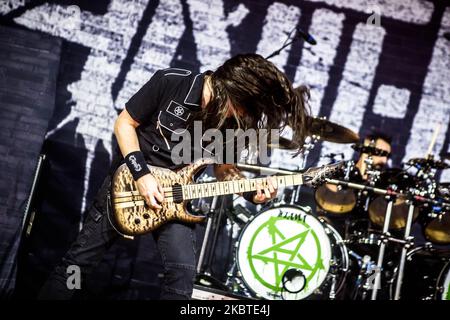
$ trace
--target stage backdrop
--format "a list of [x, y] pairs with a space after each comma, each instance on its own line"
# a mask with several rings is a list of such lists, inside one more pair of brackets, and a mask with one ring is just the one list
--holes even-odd
[[[305, 84], [311, 87], [313, 113], [350, 128], [362, 135], [376, 129], [393, 136], [393, 165], [398, 166], [408, 158], [425, 156], [435, 127], [441, 127], [433, 150], [435, 154], [449, 150], [450, 84], [450, 7], [446, 1], [402, 0], [309, 0], [305, 1], [287, 0], [274, 1], [256, 0], [135, 0], [59, 1], [7, 0], [0, 3], [0, 16], [4, 24], [45, 33], [63, 39], [60, 69], [56, 95], [56, 109], [47, 133], [44, 149], [48, 156], [52, 170], [46, 174], [44, 186], [48, 195], [41, 204], [41, 214], [46, 218], [56, 234], [41, 241], [51, 251], [42, 258], [50, 268], [75, 237], [81, 214], [89, 204], [107, 170], [111, 154], [113, 122], [124, 104], [158, 69], [168, 67], [187, 68], [196, 71], [213, 70], [225, 60], [238, 53], [256, 52], [266, 56], [283, 44], [289, 32], [298, 27], [310, 33], [318, 41], [315, 46], [296, 41], [272, 60], [296, 85]], [[325, 143], [317, 145], [309, 160], [310, 164], [319, 163], [324, 154], [344, 152], [346, 158], [352, 157], [352, 149], [347, 145]], [[297, 163], [280, 156], [273, 163], [279, 166], [292, 167]], [[442, 180], [450, 181], [450, 169], [440, 175]]]

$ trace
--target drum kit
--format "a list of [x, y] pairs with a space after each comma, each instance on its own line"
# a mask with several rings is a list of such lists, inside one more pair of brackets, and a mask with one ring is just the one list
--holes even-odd
[[[238, 226], [226, 281], [220, 283], [220, 289], [252, 299], [288, 300], [312, 299], [317, 300], [349, 299], [356, 300], [397, 300], [401, 299], [450, 300], [450, 183], [437, 183], [436, 171], [450, 168], [450, 154], [441, 154], [438, 160], [430, 154], [424, 158], [414, 158], [404, 163], [402, 168], [384, 168], [390, 153], [390, 145], [381, 138], [365, 139], [362, 144], [358, 135], [349, 129], [323, 119], [310, 118], [310, 137], [302, 150], [311, 150], [314, 143], [320, 140], [351, 145], [359, 157], [357, 161], [346, 160], [342, 170], [313, 191], [314, 206], [304, 205], [300, 188], [282, 191], [282, 197], [273, 201], [254, 214], [239, 205], [233, 208], [233, 219]], [[271, 174], [291, 174], [296, 172], [241, 164], [241, 170], [266, 171]], [[288, 140], [280, 140], [279, 148], [292, 148]], [[201, 260], [197, 271], [202, 274]]]

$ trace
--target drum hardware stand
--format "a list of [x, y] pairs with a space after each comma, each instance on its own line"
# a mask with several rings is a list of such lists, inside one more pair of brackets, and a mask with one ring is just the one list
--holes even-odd
[[346, 173], [344, 177], [345, 182], [350, 180], [350, 173], [354, 166], [354, 163], [352, 161], [348, 161], [346, 165], [347, 169], [346, 167]]
[[332, 277], [331, 284], [330, 292], [329, 296], [330, 300], [334, 300], [336, 297], [336, 275], [332, 274], [331, 277]]
[[383, 229], [382, 240], [379, 251], [377, 263], [375, 270], [375, 275], [374, 284], [372, 290], [371, 300], [376, 300], [378, 291], [382, 287], [380, 286], [381, 278], [381, 272], [384, 260], [384, 256], [385, 250], [388, 240], [385, 236], [389, 236], [388, 232], [390, 223], [393, 204], [395, 200], [391, 195], [387, 195], [388, 204], [386, 210], [386, 212]]
[[378, 179], [379, 179], [381, 171], [374, 169], [373, 164], [373, 159], [372, 155], [368, 155], [366, 159], [363, 160], [366, 165], [362, 174], [363, 176], [367, 175], [367, 179], [368, 183], [370, 186], [374, 186]]
[[376, 300], [377, 294], [380, 287], [382, 264], [383, 266], [384, 256], [386, 245], [390, 236], [389, 231], [388, 233], [390, 223], [393, 204], [398, 193], [388, 189], [381, 189], [365, 185], [359, 184], [333, 179], [326, 179], [326, 182], [331, 184], [342, 185], [353, 188], [365, 191], [370, 191], [375, 193], [385, 195], [388, 201], [383, 229], [381, 238], [382, 242], [381, 242], [376, 266], [375, 269], [375, 275], [374, 284], [372, 290], [371, 300]]
[[[209, 240], [209, 236], [210, 234], [213, 221], [212, 217], [211, 217], [214, 213], [216, 209], [218, 198], [218, 196], [214, 196], [210, 207], [209, 210], [208, 215], [207, 213], [208, 219], [207, 224], [204, 236], [200, 253], [199, 258], [197, 265], [197, 270], [196, 270], [199, 275], [202, 271], [202, 267], [205, 256], [206, 250]], [[209, 272], [205, 272], [206, 275], [210, 276]]]
[[402, 194], [389, 189], [384, 189], [373, 187], [367, 185], [355, 183], [350, 182], [342, 180], [332, 179], [327, 178], [325, 181], [326, 183], [333, 184], [339, 186], [339, 185], [359, 190], [372, 192], [376, 194], [384, 195], [389, 196], [405, 196]]
[[407, 253], [411, 246], [413, 242], [414, 237], [410, 237], [411, 228], [413, 220], [414, 208], [415, 210], [414, 202], [408, 199], [409, 203], [409, 207], [406, 226], [404, 236], [404, 240], [405, 242], [403, 246], [401, 256], [397, 278], [396, 288], [395, 291], [394, 300], [400, 300], [400, 292], [404, 273], [404, 269], [406, 258]]
[[[227, 289], [223, 283], [212, 276], [210, 271], [211, 265], [211, 261], [213, 256], [214, 250], [210, 249], [215, 247], [218, 234], [219, 225], [222, 215], [223, 210], [219, 210], [219, 216], [216, 218], [214, 214], [216, 212], [217, 202], [219, 198], [217, 195], [213, 199], [207, 215], [208, 217], [208, 221], [207, 223], [199, 258], [197, 265], [197, 278], [202, 278], [202, 276], [206, 278], [206, 281], [210, 281], [211, 283], [221, 287], [221, 289]], [[217, 220], [213, 241], [209, 251], [208, 259], [206, 263], [207, 267], [202, 270], [203, 262], [205, 258], [206, 250], [208, 246], [211, 231], [213, 225]]]
[[240, 279], [240, 277], [235, 275], [237, 269], [236, 262], [233, 262], [233, 263], [230, 269], [227, 273], [227, 279], [225, 283], [225, 286], [235, 293], [243, 294], [246, 296], [251, 297], [251, 295], [248, 291], [243, 283]]
[[[206, 214], [208, 221], [206, 225], [205, 235], [203, 237], [202, 248], [200, 249], [200, 253], [197, 264], [197, 268], [196, 269], [198, 275], [202, 273], [203, 260], [205, 259], [206, 249], [208, 245], [210, 233], [211, 233], [211, 226], [212, 228], [214, 214], [217, 206], [217, 202], [219, 198], [218, 196], [214, 196], [210, 206], [204, 209], [203, 208], [199, 209]], [[199, 182], [207, 182], [216, 181], [216, 178], [206, 177], [202, 177], [204, 178], [199, 178]], [[210, 276], [209, 272], [205, 272], [204, 275]]]
[[305, 139], [305, 143], [303, 144], [302, 151], [303, 157], [302, 155], [302, 160], [298, 167], [299, 171], [300, 170], [305, 168], [307, 163], [307, 159], [310, 153], [310, 152], [314, 147], [316, 143], [320, 140], [320, 136], [316, 135], [311, 135], [313, 136], [307, 136]]
[[413, 198], [413, 200], [420, 202], [424, 202], [425, 203], [434, 205], [439, 206], [445, 209], [446, 210], [450, 209], [450, 202], [446, 202], [430, 198], [425, 197], [418, 195], [414, 195]]
[[374, 185], [373, 172], [372, 167], [373, 163], [373, 159], [371, 155], [369, 155], [365, 160], [364, 158], [364, 162], [366, 165], [364, 169], [363, 176], [367, 175], [368, 177], [367, 181], [368, 180], [370, 185]]
[[300, 193], [300, 186], [294, 186], [293, 189], [292, 198], [291, 196], [290, 203], [291, 205], [295, 205], [295, 203], [299, 201]]
[[337, 295], [336, 289], [337, 279], [336, 279], [337, 277], [335, 273], [336, 273], [336, 266], [333, 266], [329, 268], [331, 269], [333, 268], [334, 270], [330, 272], [331, 280], [331, 284], [329, 296], [329, 299], [332, 300], [336, 299], [336, 293]]
[[369, 291], [371, 287], [370, 281], [370, 277], [375, 269], [374, 264], [371, 259], [370, 255], [365, 255], [362, 257], [350, 250], [348, 254], [354, 256], [357, 260], [360, 267], [360, 271], [357, 278], [356, 283], [356, 288], [351, 299], [356, 300], [359, 293], [358, 290], [362, 288], [361, 300], [365, 300]]
[[[237, 268], [237, 264], [235, 256], [233, 254], [233, 262], [230, 268], [227, 273], [227, 279], [225, 283], [225, 286], [230, 290], [235, 293], [242, 294], [248, 297], [253, 297], [248, 290], [241, 279], [241, 277]], [[235, 248], [237, 244], [236, 242], [235, 246]]]

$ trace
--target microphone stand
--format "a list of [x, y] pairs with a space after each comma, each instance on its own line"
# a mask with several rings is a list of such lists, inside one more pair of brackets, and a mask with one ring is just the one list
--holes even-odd
[[300, 29], [296, 27], [296, 32], [293, 37], [294, 38], [291, 38], [293, 30], [290, 32], [288, 36], [286, 41], [290, 40], [292, 41], [286, 42], [282, 45], [282, 47], [275, 51], [265, 58], [265, 59], [269, 59], [281, 53], [281, 51], [291, 44], [296, 40], [301, 38], [302, 39], [311, 44], [314, 45], [317, 43], [311, 36]]
[[297, 38], [298, 37], [293, 37], [295, 38], [290, 41], [284, 44], [282, 47], [275, 51], [265, 58], [266, 59], [268, 60], [269, 59], [280, 54], [282, 50], [283, 50], [294, 42]]

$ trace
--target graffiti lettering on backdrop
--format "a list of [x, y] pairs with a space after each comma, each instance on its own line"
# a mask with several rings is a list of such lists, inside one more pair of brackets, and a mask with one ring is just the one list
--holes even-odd
[[[290, 32], [303, 23], [319, 43], [315, 46], [304, 44], [300, 47], [294, 44], [272, 59], [279, 68], [293, 70], [292, 79], [295, 85], [306, 84], [312, 88], [311, 106], [313, 115], [320, 115], [360, 133], [367, 133], [369, 127], [376, 127], [394, 136], [394, 147], [403, 145], [394, 161], [395, 166], [410, 158], [424, 155], [436, 125], [440, 124], [440, 130], [433, 152], [437, 154], [448, 149], [450, 108], [450, 70], [449, 41], [445, 35], [450, 32], [450, 8], [423, 0], [386, 1], [382, 0], [312, 0], [296, 3], [291, 1], [183, 0], [110, 0], [105, 14], [95, 14], [78, 6], [75, 0], [72, 5], [60, 4], [54, 1], [33, 6], [33, 1], [9, 0], [0, 6], [0, 15], [10, 14], [19, 9], [29, 8], [13, 19], [15, 23], [33, 30], [38, 30], [87, 47], [90, 51], [78, 80], [68, 85], [72, 106], [69, 114], [47, 133], [48, 139], [70, 122], [77, 121], [75, 132], [82, 135], [88, 154], [85, 160], [84, 185], [81, 210], [85, 209], [87, 201], [86, 196], [97, 145], [101, 143], [111, 155], [111, 141], [113, 125], [117, 112], [123, 108], [125, 102], [160, 68], [176, 67], [178, 63], [198, 65], [198, 71], [213, 69], [229, 58], [231, 52], [239, 52], [254, 43], [254, 50], [263, 55], [268, 55], [283, 44]], [[348, 159], [353, 154], [350, 147], [323, 142], [319, 155], [343, 152]], [[297, 163], [281, 151], [273, 155], [272, 166], [291, 167]], [[137, 42], [137, 50], [129, 50], [143, 20], [150, 21]], [[195, 52], [192, 56], [178, 56], [179, 49], [186, 45], [194, 46]], [[407, 70], [397, 70], [390, 56], [398, 56], [398, 65], [410, 67], [414, 76], [412, 81]], [[420, 48], [421, 38], [416, 34], [424, 34], [436, 40], [431, 44], [429, 40], [423, 45], [431, 48]], [[111, 91], [122, 70], [126, 70], [116, 95]], [[405, 50], [413, 55], [409, 64], [400, 61]], [[297, 66], [289, 66], [291, 56], [300, 56]], [[236, 36], [232, 29], [248, 36], [246, 40]], [[450, 172], [443, 172], [442, 179], [450, 180]], [[156, 6], [155, 10], [146, 10], [148, 6]], [[144, 12], [150, 13], [151, 17], [143, 16]], [[435, 31], [433, 25], [440, 25]], [[409, 28], [415, 32], [405, 32]]]

